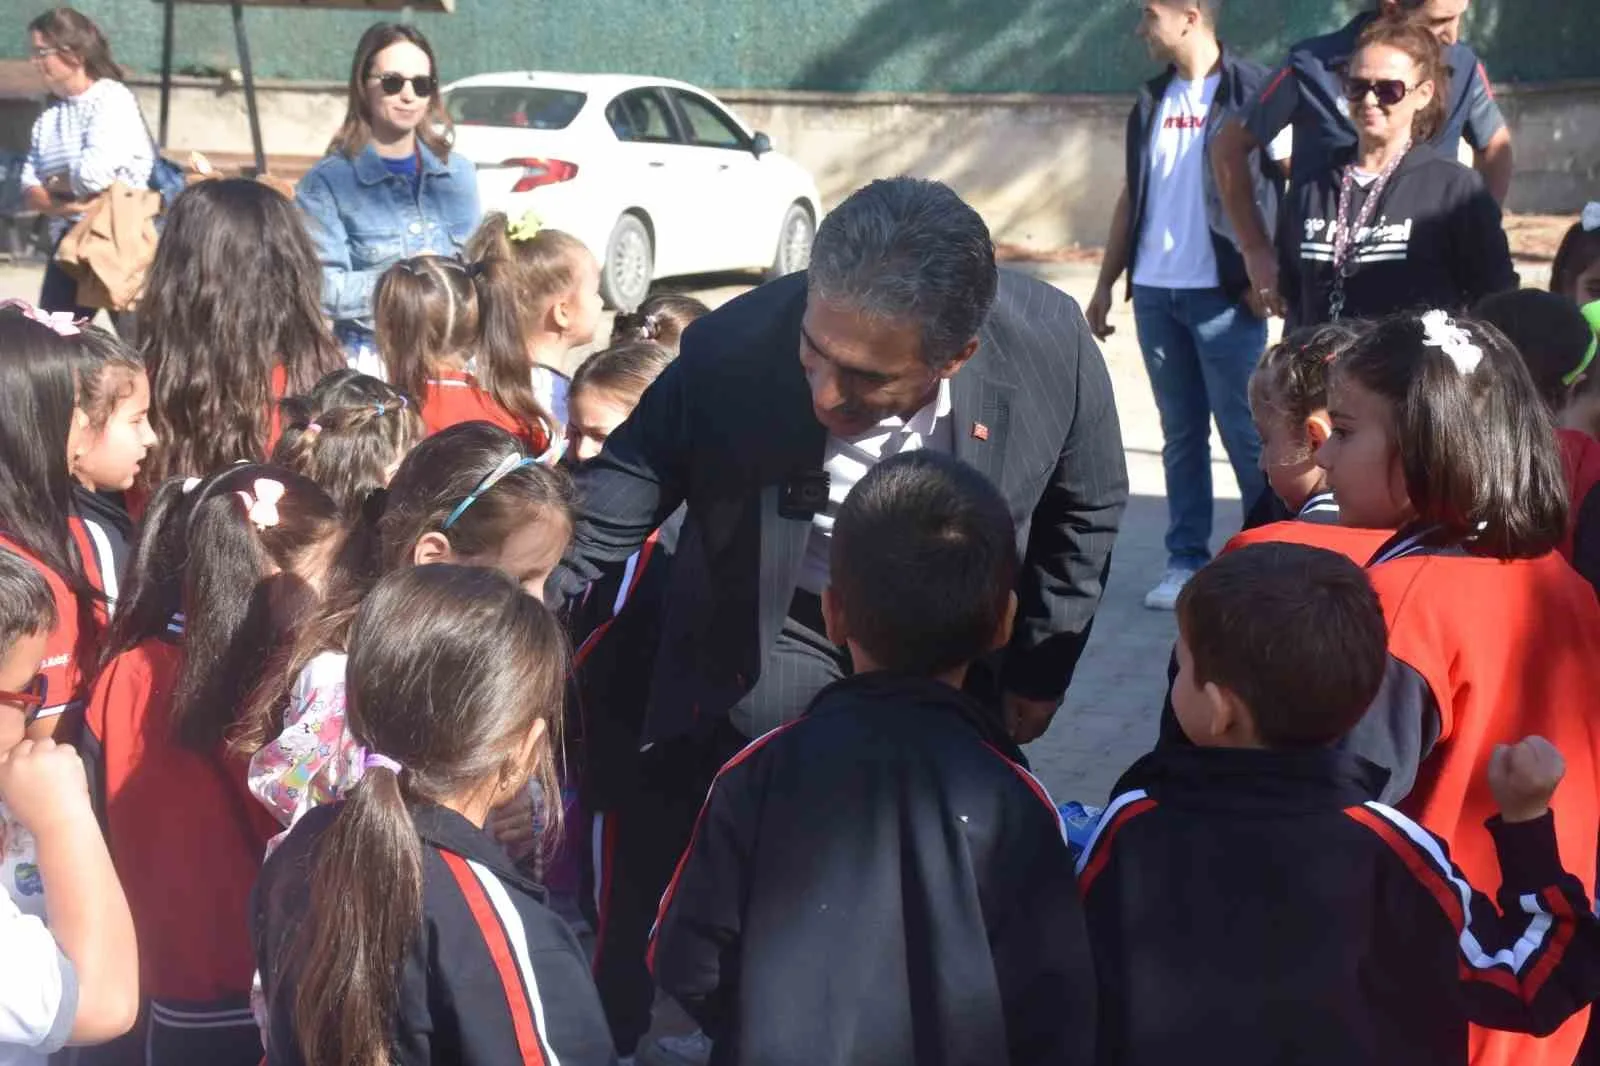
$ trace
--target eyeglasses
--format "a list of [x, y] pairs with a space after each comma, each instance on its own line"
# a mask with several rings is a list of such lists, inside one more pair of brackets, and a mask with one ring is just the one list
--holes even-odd
[[0, 690], [0, 704], [8, 704], [17, 706], [23, 710], [25, 724], [31, 724], [36, 718], [44, 702], [46, 690], [46, 680], [43, 674], [36, 674], [22, 691], [10, 691]]
[[416, 96], [423, 98], [432, 97], [437, 84], [436, 78], [431, 75], [405, 76], [392, 73], [372, 76], [369, 80], [377, 82], [385, 96], [398, 95], [409, 81]]
[[1408, 86], [1404, 81], [1396, 79], [1381, 79], [1373, 80], [1345, 76], [1343, 80], [1343, 92], [1346, 99], [1353, 103], [1362, 102], [1369, 93], [1374, 94], [1381, 107], [1392, 107], [1401, 102], [1416, 86]]

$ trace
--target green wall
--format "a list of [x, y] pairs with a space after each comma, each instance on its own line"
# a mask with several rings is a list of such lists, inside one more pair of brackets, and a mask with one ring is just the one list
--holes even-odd
[[[543, 68], [661, 74], [717, 88], [907, 91], [1067, 92], [1128, 90], [1148, 74], [1150, 63], [1129, 35], [1138, 10], [1135, 0], [546, 0], [457, 0], [456, 14], [414, 16], [436, 46], [446, 78], [489, 70]], [[1600, 51], [1592, 42], [1596, 0], [1474, 0], [1469, 32], [1497, 81], [1539, 81], [1600, 76]], [[374, 17], [369, 13], [246, 9], [259, 76], [343, 80], [355, 40]], [[1365, 0], [1224, 0], [1223, 35], [1265, 62], [1275, 62], [1292, 40], [1338, 27]], [[121, 59], [138, 70], [156, 70], [160, 58], [161, 6], [154, 0], [79, 0], [78, 6], [102, 24]], [[176, 68], [202, 72], [235, 66], [231, 25], [226, 6], [178, 6]], [[22, 26], [45, 5], [25, 0], [0, 0], [10, 34], [0, 40], [0, 57], [25, 56]]]

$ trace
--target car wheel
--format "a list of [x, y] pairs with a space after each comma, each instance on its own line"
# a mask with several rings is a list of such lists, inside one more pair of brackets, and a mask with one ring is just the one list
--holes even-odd
[[769, 279], [775, 279], [807, 269], [815, 236], [815, 225], [810, 210], [803, 204], [797, 203], [790, 206], [784, 216], [780, 229], [774, 261], [768, 272]]
[[601, 276], [601, 294], [606, 305], [612, 309], [631, 312], [647, 298], [653, 274], [653, 243], [648, 229], [638, 215], [626, 214], [620, 217], [609, 239]]

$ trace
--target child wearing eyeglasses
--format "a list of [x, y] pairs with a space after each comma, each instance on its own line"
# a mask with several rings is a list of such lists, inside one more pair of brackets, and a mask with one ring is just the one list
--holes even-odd
[[[345, 672], [350, 625], [359, 607], [380, 575], [417, 565], [453, 563], [498, 569], [516, 580], [526, 593], [542, 600], [544, 585], [570, 540], [574, 523], [571, 481], [565, 473], [539, 464], [510, 433], [486, 423], [472, 422], [450, 428], [423, 441], [406, 457], [390, 483], [370, 537], [376, 557], [327, 594], [320, 610], [301, 627], [294, 647], [283, 663], [275, 663], [251, 702], [235, 747], [250, 758], [249, 789], [287, 827], [310, 809], [341, 797], [362, 777], [361, 753], [345, 727]], [[534, 835], [524, 795], [513, 815], [494, 823], [513, 851], [530, 849]]]

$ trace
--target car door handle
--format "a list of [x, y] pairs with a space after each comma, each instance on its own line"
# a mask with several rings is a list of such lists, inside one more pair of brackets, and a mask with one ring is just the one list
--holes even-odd
[[662, 168], [666, 166], [666, 163], [662, 161], [649, 161], [648, 166], [652, 168]]

